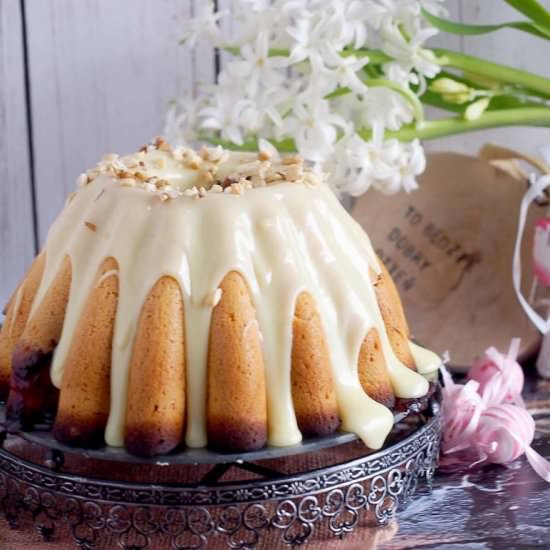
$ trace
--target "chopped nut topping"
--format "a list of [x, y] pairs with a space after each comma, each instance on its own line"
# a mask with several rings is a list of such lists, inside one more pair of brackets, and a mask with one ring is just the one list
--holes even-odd
[[285, 165], [298, 164], [303, 164], [303, 159], [300, 157], [296, 155], [290, 155], [283, 157], [281, 161], [281, 164]]
[[208, 150], [208, 160], [214, 163], [218, 164], [225, 161], [228, 157], [228, 153], [220, 145], [215, 148]]
[[282, 174], [277, 172], [274, 172], [267, 175], [266, 179], [266, 183], [268, 184], [283, 180], [284, 178]]
[[237, 182], [238, 180], [231, 177], [227, 177], [221, 182], [221, 186], [224, 190], [232, 185], [232, 184]]
[[86, 221], [85, 220], [84, 224], [87, 228], [88, 227], [91, 231], [96, 232], [97, 228], [96, 224]]
[[296, 164], [292, 164], [284, 167], [281, 171], [284, 176], [285, 176], [287, 180], [292, 182], [300, 179], [303, 174], [301, 165]]
[[194, 151], [189, 149], [185, 149], [182, 151], [178, 152], [178, 154], [175, 154], [176, 158], [181, 157], [183, 161], [184, 167], [193, 170], [198, 170], [202, 164], [203, 160], [201, 156]]
[[201, 170], [199, 173], [201, 178], [207, 183], [213, 183], [214, 181], [214, 176], [211, 171], [209, 171]]
[[232, 194], [239, 195], [243, 194], [244, 190], [244, 185], [241, 183], [233, 183], [230, 188]]
[[113, 162], [119, 158], [119, 155], [115, 153], [107, 153], [109, 154], [104, 154], [101, 159], [102, 162], [107, 163], [111, 163]]
[[87, 174], [85, 173], [83, 173], [79, 175], [77, 179], [77, 187], [82, 187], [86, 186], [89, 182], [90, 180]]
[[[79, 188], [102, 176], [116, 180], [120, 186], [137, 188], [157, 195], [162, 202], [184, 196], [196, 199], [205, 197], [210, 193], [219, 193], [226, 192], [239, 196], [249, 190], [285, 182], [295, 182], [313, 186], [318, 183], [319, 177], [307, 169], [302, 158], [296, 155], [288, 155], [282, 158], [273, 155], [268, 151], [259, 151], [257, 155], [241, 153], [231, 161], [231, 173], [226, 162], [230, 157], [229, 153], [219, 146], [212, 148], [202, 147], [199, 152], [185, 147], [178, 147], [173, 150], [163, 138], [156, 138], [153, 143], [143, 146], [138, 153], [122, 156], [112, 153], [104, 155], [97, 165], [78, 177], [77, 182]], [[188, 177], [194, 186], [189, 189], [181, 189], [178, 174], [180, 170], [184, 182]], [[194, 174], [183, 174], [184, 170], [193, 170]], [[176, 175], [162, 178], [164, 173]]]
[[154, 145], [158, 150], [168, 152], [172, 152], [172, 149], [168, 142], [161, 137], [157, 137], [154, 142]]
[[271, 155], [269, 152], [265, 151], [259, 151], [258, 155], [258, 159], [261, 161], [268, 161], [271, 159]]
[[154, 184], [157, 189], [162, 189], [170, 186], [168, 181], [163, 179], [160, 179], [156, 181], [155, 180]]

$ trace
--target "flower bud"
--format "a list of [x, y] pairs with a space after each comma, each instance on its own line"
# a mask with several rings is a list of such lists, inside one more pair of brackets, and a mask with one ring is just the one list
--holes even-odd
[[465, 92], [453, 94], [442, 94], [442, 98], [446, 101], [452, 103], [458, 104], [462, 104], [467, 102], [471, 100], [471, 95], [469, 91]]
[[430, 84], [429, 89], [434, 92], [442, 94], [462, 94], [470, 92], [470, 88], [466, 85], [460, 82], [451, 79], [446, 77], [442, 77], [435, 80]]
[[464, 119], [471, 121], [476, 120], [482, 116], [483, 112], [488, 108], [490, 102], [490, 98], [484, 97], [474, 102], [467, 107], [464, 114]]

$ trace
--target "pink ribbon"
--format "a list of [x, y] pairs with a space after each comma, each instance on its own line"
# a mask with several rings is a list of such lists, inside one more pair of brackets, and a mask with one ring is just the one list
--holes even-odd
[[491, 347], [486, 350], [486, 358], [474, 364], [468, 373], [468, 378], [478, 381], [480, 385], [479, 391], [486, 404], [508, 402], [517, 404], [525, 408], [524, 400], [521, 395], [524, 383], [524, 376], [523, 371], [517, 360], [520, 344], [520, 338], [513, 338], [507, 355], [503, 355], [496, 348]]
[[520, 339], [514, 338], [506, 355], [502, 354], [493, 347], [487, 349], [485, 358], [472, 367], [467, 376], [471, 379], [464, 385], [456, 384], [443, 365], [441, 369], [444, 384], [442, 409], [444, 426], [442, 449], [444, 454], [450, 454], [469, 449], [475, 451], [479, 457], [470, 466], [483, 462], [505, 464], [514, 460], [525, 453], [527, 460], [536, 473], [545, 481], [550, 482], [550, 462], [530, 447], [535, 433], [535, 422], [525, 407], [521, 394], [524, 382], [523, 371], [517, 361]]

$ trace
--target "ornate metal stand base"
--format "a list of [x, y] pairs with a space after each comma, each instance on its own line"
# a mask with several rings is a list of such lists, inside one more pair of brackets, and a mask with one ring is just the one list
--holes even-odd
[[[336, 463], [320, 468], [288, 474], [284, 458], [255, 463], [242, 461], [211, 467], [199, 481], [191, 483], [141, 483], [125, 480], [107, 480], [61, 471], [64, 455], [58, 450], [45, 455], [49, 468], [18, 456], [9, 447], [15, 436], [4, 435], [4, 444], [0, 448], [0, 508], [11, 526], [22, 528], [32, 524], [45, 540], [72, 541], [84, 549], [114, 548], [133, 549], [243, 548], [273, 548], [282, 544], [299, 545], [318, 537], [325, 541], [351, 533], [359, 525], [384, 524], [394, 515], [399, 505], [410, 499], [420, 478], [431, 480], [437, 463], [441, 428], [438, 402], [434, 399], [425, 415], [416, 417], [396, 426], [396, 442], [381, 451], [341, 462], [343, 455], [334, 450]], [[315, 464], [315, 456], [313, 452], [311, 461], [289, 457], [295, 464]], [[179, 469], [196, 469], [200, 466], [178, 465]], [[146, 465], [141, 468], [162, 469], [162, 465]], [[111, 467], [121, 469], [120, 463]]]

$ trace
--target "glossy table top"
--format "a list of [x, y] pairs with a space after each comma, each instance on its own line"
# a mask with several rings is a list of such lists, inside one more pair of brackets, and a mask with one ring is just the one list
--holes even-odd
[[[509, 466], [487, 466], [473, 470], [460, 463], [443, 465], [436, 475], [431, 493], [423, 487], [408, 507], [399, 513], [391, 535], [386, 535], [390, 540], [377, 546], [386, 550], [426, 548], [471, 550], [484, 549], [543, 548], [550, 549], [550, 485], [536, 475], [522, 456]], [[550, 459], [550, 380], [536, 379], [528, 376], [524, 395], [529, 409], [536, 419], [537, 430], [533, 448], [546, 457]], [[452, 473], [446, 473], [444, 469], [452, 469]]]

